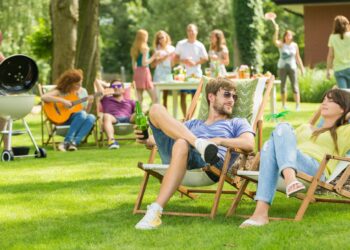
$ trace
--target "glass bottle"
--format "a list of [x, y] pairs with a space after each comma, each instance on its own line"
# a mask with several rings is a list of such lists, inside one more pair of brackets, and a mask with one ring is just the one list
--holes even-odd
[[135, 111], [136, 113], [135, 120], [135, 124], [136, 124], [138, 129], [142, 131], [143, 137], [144, 138], [139, 138], [145, 140], [149, 138], [148, 129], [147, 118], [142, 111], [141, 106], [139, 102], [140, 101], [136, 101]]

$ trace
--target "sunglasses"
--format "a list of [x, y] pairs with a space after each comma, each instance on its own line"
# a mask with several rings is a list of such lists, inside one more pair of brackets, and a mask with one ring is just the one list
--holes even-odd
[[158, 40], [161, 40], [166, 38], [162, 36], [163, 37], [158, 37]]
[[120, 83], [113, 83], [113, 85], [112, 83], [110, 87], [114, 89], [118, 88], [119, 89], [123, 87], [124, 86]]
[[225, 91], [223, 94], [224, 98], [228, 99], [232, 99], [231, 98], [235, 101], [237, 101], [238, 97], [237, 95], [232, 93], [228, 91]]

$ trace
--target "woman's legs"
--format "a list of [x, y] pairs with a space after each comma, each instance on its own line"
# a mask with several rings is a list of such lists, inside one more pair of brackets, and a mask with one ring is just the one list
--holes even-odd
[[288, 70], [288, 74], [292, 87], [292, 88], [294, 95], [294, 100], [296, 103], [296, 109], [298, 110], [300, 106], [300, 100], [299, 87], [298, 80], [297, 69], [290, 69]]
[[167, 109], [167, 105], [168, 93], [170, 91], [166, 90], [163, 90], [163, 107], [164, 105]]
[[136, 95], [137, 99], [142, 106], [143, 96], [143, 89], [140, 89], [136, 88]]
[[76, 145], [79, 145], [83, 138], [87, 137], [86, 136], [91, 130], [94, 124], [96, 119], [94, 115], [90, 114], [87, 114], [85, 117], [85, 119], [82, 125], [78, 131], [73, 141], [74, 143], [75, 141]]
[[75, 113], [71, 116], [66, 124], [71, 126], [69, 128], [64, 140], [66, 143], [69, 143], [73, 141], [75, 137], [76, 134], [84, 122], [86, 117], [86, 113], [85, 111], [81, 111]]
[[273, 200], [279, 175], [282, 174], [284, 176], [286, 185], [287, 185], [296, 180], [296, 171], [304, 172], [310, 175], [315, 175], [319, 165], [317, 161], [310, 157], [302, 153], [297, 149], [296, 138], [292, 127], [289, 124], [283, 123], [277, 126], [272, 133], [270, 140], [265, 143], [261, 153], [260, 170], [257, 193], [255, 198], [258, 202], [255, 210], [251, 218], [256, 221], [264, 224], [268, 222], [268, 210]]
[[278, 74], [281, 81], [281, 99], [283, 108], [286, 108], [286, 85], [287, 73], [285, 68], [282, 68], [278, 69]]
[[152, 101], [152, 104], [158, 103], [158, 99], [157, 95], [156, 90], [155, 88], [151, 88], [153, 89], [148, 89], [146, 90], [148, 93]]

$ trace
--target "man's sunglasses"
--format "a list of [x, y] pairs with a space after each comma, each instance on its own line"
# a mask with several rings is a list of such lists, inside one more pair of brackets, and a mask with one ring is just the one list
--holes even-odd
[[118, 88], [119, 89], [123, 87], [124, 86], [120, 83], [114, 83], [109, 86], [114, 89]]
[[232, 93], [228, 91], [225, 91], [223, 94], [224, 98], [229, 99], [233, 98], [234, 101], [237, 101], [238, 96], [237, 95]]

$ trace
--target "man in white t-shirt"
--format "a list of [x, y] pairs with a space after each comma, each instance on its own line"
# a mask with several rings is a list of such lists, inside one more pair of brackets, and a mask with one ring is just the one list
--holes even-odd
[[[202, 64], [208, 61], [208, 55], [204, 45], [197, 40], [198, 29], [195, 24], [189, 24], [187, 27], [187, 39], [182, 40], [177, 43], [175, 51], [175, 61], [185, 65], [186, 71], [186, 76], [192, 77], [190, 76], [201, 77], [202, 75], [201, 64]], [[191, 93], [193, 97], [195, 90], [181, 90], [181, 108], [185, 117], [187, 108], [186, 101], [186, 93]]]

